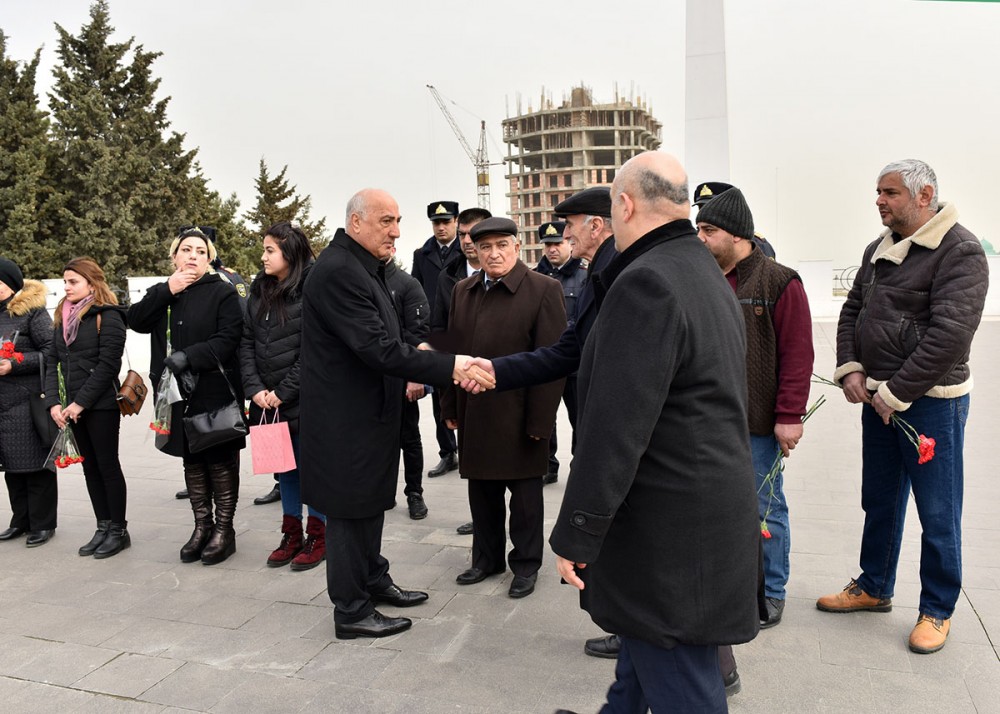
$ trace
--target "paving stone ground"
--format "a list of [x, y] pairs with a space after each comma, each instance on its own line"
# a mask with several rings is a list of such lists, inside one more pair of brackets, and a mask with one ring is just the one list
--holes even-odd
[[[411, 522], [403, 505], [387, 513], [383, 548], [399, 585], [430, 591], [429, 602], [404, 612], [415, 620], [411, 631], [383, 640], [337, 641], [322, 567], [302, 573], [264, 567], [266, 556], [279, 542], [280, 506], [251, 504], [272, 486], [269, 477], [250, 475], [247, 456], [236, 518], [238, 553], [221, 565], [180, 564], [177, 551], [192, 529], [188, 504], [172, 496], [182, 483], [180, 463], [154, 450], [145, 412], [124, 421], [122, 459], [129, 485], [130, 550], [102, 562], [75, 554], [93, 532], [93, 517], [79, 467], [61, 472], [59, 528], [54, 539], [42, 548], [26, 549], [21, 541], [0, 544], [0, 709], [9, 712], [252, 712], [549, 713], [558, 708], [597, 712], [613, 675], [614, 662], [583, 656], [583, 640], [601, 633], [579, 609], [575, 591], [560, 584], [549, 552], [534, 595], [519, 601], [506, 597], [510, 574], [472, 586], [458, 587], [453, 578], [469, 564], [471, 537], [456, 535], [455, 526], [469, 519], [464, 484], [455, 473], [424, 481], [429, 518]], [[967, 432], [964, 531], [964, 586], [947, 646], [934, 656], [910, 654], [905, 641], [917, 615], [919, 523], [911, 505], [892, 613], [827, 614], [813, 607], [817, 596], [840, 589], [856, 572], [861, 530], [859, 411], [830, 390], [814, 384], [813, 398], [826, 391], [829, 401], [808, 423], [805, 438], [786, 466], [786, 487], [792, 515], [791, 578], [783, 623], [736, 650], [744, 690], [729, 701], [732, 712], [1000, 712], [1000, 487], [993, 450], [1000, 425], [1000, 321], [985, 321], [977, 337], [972, 361], [976, 384]], [[834, 366], [835, 322], [815, 324], [816, 371], [829, 376]], [[556, 516], [570, 457], [563, 447], [561, 481], [545, 489], [547, 530]], [[429, 404], [421, 410], [427, 468], [437, 462]], [[569, 434], [565, 413], [560, 411], [560, 434]]]

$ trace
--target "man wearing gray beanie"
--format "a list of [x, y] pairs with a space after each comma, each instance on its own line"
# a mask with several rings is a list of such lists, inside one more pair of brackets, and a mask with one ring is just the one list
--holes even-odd
[[753, 216], [742, 192], [737, 188], [731, 188], [717, 195], [700, 210], [696, 218], [699, 237], [712, 253], [738, 298], [746, 326], [746, 369], [748, 385], [748, 421], [760, 512], [764, 559], [764, 583], [768, 617], [760, 622], [763, 629], [776, 626], [782, 618], [789, 570], [790, 536], [787, 504], [783, 490], [782, 458], [788, 457], [802, 435], [813, 364], [811, 317], [805, 291], [797, 273], [765, 256], [752, 240], [754, 233]]

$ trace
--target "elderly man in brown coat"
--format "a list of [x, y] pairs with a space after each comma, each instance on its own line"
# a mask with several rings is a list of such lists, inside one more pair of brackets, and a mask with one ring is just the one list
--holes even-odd
[[[513, 598], [525, 597], [533, 592], [544, 546], [542, 485], [548, 462], [548, 442], [563, 387], [563, 379], [542, 386], [473, 396], [452, 387], [442, 396], [442, 415], [451, 427], [458, 429], [460, 472], [467, 481], [473, 524], [472, 566], [457, 577], [458, 584], [472, 584], [505, 571], [506, 520], [505, 491], [511, 491], [509, 528], [513, 549], [507, 558], [514, 576], [508, 593]], [[470, 232], [479, 254], [482, 273], [459, 282], [454, 289], [448, 328], [456, 348], [489, 358], [535, 349], [555, 343], [567, 325], [561, 283], [531, 270], [520, 260], [516, 224], [509, 219], [495, 217], [477, 223]]]

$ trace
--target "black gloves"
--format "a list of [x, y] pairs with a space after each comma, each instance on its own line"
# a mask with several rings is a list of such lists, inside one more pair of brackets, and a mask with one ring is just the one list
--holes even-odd
[[164, 364], [174, 375], [177, 381], [182, 396], [186, 399], [190, 397], [197, 385], [198, 379], [198, 375], [191, 371], [189, 361], [184, 351], [174, 351], [165, 359]]

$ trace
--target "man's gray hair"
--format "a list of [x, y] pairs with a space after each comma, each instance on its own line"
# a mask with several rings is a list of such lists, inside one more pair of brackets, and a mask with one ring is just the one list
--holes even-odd
[[681, 205], [688, 202], [688, 184], [686, 180], [681, 185], [676, 185], [660, 175], [647, 169], [640, 168], [637, 172], [635, 183], [639, 194], [645, 201], [654, 203], [664, 199], [676, 205]]
[[908, 159], [893, 162], [884, 167], [878, 177], [879, 182], [887, 174], [898, 173], [901, 179], [911, 196], [915, 198], [924, 186], [931, 186], [933, 192], [929, 209], [934, 211], [938, 211], [938, 187], [936, 175], [933, 169], [925, 162], [913, 159]]
[[345, 223], [345, 227], [349, 226], [351, 221], [351, 216], [354, 214], [364, 217], [368, 209], [367, 195], [367, 191], [358, 191], [349, 201], [346, 208]]

